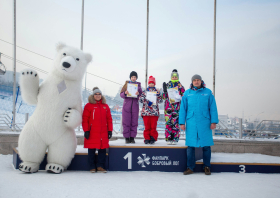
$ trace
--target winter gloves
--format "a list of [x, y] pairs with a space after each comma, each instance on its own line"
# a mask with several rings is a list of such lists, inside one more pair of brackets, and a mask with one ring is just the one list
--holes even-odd
[[108, 131], [108, 138], [109, 140], [112, 136], [112, 131]]
[[167, 93], [167, 86], [165, 82], [163, 84], [163, 89], [164, 93]]
[[[84, 134], [84, 137], [87, 139], [89, 139], [90, 131], [86, 131]], [[112, 136], [112, 131], [108, 131], [108, 138], [109, 140]]]
[[152, 102], [148, 100], [147, 99], [148, 105], [148, 106], [152, 106], [153, 104], [153, 102]]
[[84, 133], [84, 137], [87, 139], [89, 139], [90, 131], [87, 131]]

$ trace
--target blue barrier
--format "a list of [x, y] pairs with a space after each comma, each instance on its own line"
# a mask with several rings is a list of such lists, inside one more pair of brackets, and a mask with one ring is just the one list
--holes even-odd
[[[150, 171], [173, 172], [183, 172], [186, 168], [186, 147], [178, 146], [179, 147], [163, 146], [111, 146], [107, 151], [106, 168], [110, 171]], [[226, 172], [243, 173], [280, 173], [280, 163], [265, 163], [221, 162], [211, 162], [211, 172], [216, 173]], [[76, 153], [76, 154], [67, 170], [85, 171], [89, 171], [87, 152]], [[21, 162], [17, 150], [14, 148], [13, 157], [13, 164], [16, 170]], [[196, 162], [195, 172], [203, 172], [203, 162]], [[201, 159], [202, 157], [202, 148], [196, 148], [196, 160]], [[40, 166], [40, 170], [45, 170], [47, 154]]]
[[[137, 144], [126, 146], [111, 146], [107, 151], [106, 168], [110, 171], [151, 171], [174, 172], [183, 172], [186, 168], [186, 162], [187, 158], [186, 151], [187, 146], [184, 146], [184, 142], [181, 142], [181, 145], [148, 146], [141, 143], [137, 142]], [[75, 156], [67, 170], [80, 170], [89, 171], [87, 149], [83, 149], [80, 145], [79, 151], [81, 152], [76, 152]], [[21, 162], [21, 160], [16, 149], [14, 149], [13, 154], [13, 163], [15, 168], [18, 169], [18, 167]], [[196, 152], [196, 160], [202, 159], [202, 149], [197, 147]], [[47, 163], [47, 152], [45, 157], [40, 166], [40, 170], [44, 170]], [[116, 141], [118, 145], [123, 141]]]
[[[182, 172], [186, 170], [187, 164], [187, 160], [186, 147], [161, 147], [149, 146], [151, 147], [144, 146], [140, 147], [128, 146], [111, 146], [109, 150], [109, 171], [151, 171], [174, 172]], [[202, 159], [202, 148], [196, 148], [196, 160]]]

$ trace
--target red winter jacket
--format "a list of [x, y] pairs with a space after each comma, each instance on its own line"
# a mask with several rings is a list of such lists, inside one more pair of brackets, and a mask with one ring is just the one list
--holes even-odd
[[82, 122], [83, 131], [86, 132], [86, 131], [90, 131], [89, 139], [84, 138], [84, 148], [97, 149], [102, 149], [109, 148], [108, 130], [109, 131], [113, 131], [113, 127], [111, 114], [109, 106], [106, 103], [106, 99], [102, 95], [102, 99], [100, 101], [96, 101], [93, 97], [93, 95], [90, 95], [88, 101], [89, 99], [89, 103], [86, 104], [84, 108]]

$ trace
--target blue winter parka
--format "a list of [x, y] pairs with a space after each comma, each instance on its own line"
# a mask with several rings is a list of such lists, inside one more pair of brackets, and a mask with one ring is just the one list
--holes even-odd
[[211, 123], [219, 123], [216, 102], [211, 90], [207, 88], [201, 88], [196, 90], [189, 89], [185, 92], [181, 102], [181, 106], [179, 114], [179, 125], [186, 125], [186, 140], [185, 145], [193, 147], [199, 147], [210, 146], [214, 145], [212, 131], [210, 128]]

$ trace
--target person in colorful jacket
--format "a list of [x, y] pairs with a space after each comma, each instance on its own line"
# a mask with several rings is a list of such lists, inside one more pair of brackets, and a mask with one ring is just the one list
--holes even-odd
[[186, 130], [186, 140], [185, 144], [188, 146], [187, 151], [187, 169], [184, 173], [184, 175], [188, 175], [193, 173], [195, 166], [195, 147], [203, 147], [203, 157], [204, 169], [206, 176], [211, 174], [210, 170], [211, 166], [210, 162], [211, 158], [211, 148], [210, 146], [214, 145], [212, 133], [212, 130], [216, 128], [216, 124], [219, 122], [218, 117], [218, 113], [215, 98], [210, 89], [206, 88], [206, 86], [200, 75], [194, 75], [192, 78], [192, 82], [189, 89], [184, 93], [182, 100], [179, 119], [179, 123], [182, 130]]
[[[82, 126], [85, 133], [84, 134], [85, 139], [84, 140], [84, 148], [88, 148], [88, 161], [90, 169], [90, 172], [94, 173], [96, 172], [96, 165], [97, 166], [97, 172], [106, 173], [105, 167], [106, 157], [106, 149], [109, 148], [109, 140], [112, 136], [113, 127], [111, 114], [109, 106], [106, 104], [106, 100], [104, 96], [102, 96], [102, 92], [96, 86], [93, 90], [93, 95], [90, 95], [88, 99], [88, 103], [85, 105], [82, 118]], [[94, 164], [95, 159], [96, 155], [95, 154], [97, 148], [98, 150], [98, 156], [97, 165]]]
[[[145, 129], [143, 134], [144, 136], [144, 143], [147, 144], [153, 144], [157, 141], [158, 135], [158, 133], [156, 129], [157, 127], [157, 122], [160, 115], [159, 112], [159, 108], [158, 104], [162, 103], [163, 102], [162, 98], [160, 94], [160, 90], [156, 89], [155, 84], [156, 86], [156, 81], [154, 77], [150, 75], [148, 82], [148, 86], [147, 90], [144, 91], [140, 97], [140, 102], [143, 103], [143, 107], [141, 113], [141, 117], [142, 115], [145, 127]], [[156, 92], [156, 104], [155, 104], [147, 99], [147, 92]]]
[[[123, 134], [126, 143], [135, 143], [134, 137], [135, 138], [137, 134], [138, 121], [139, 113], [139, 98], [142, 93], [141, 83], [136, 81], [138, 77], [137, 73], [133, 70], [130, 74], [130, 81], [126, 81], [126, 82], [121, 91], [120, 95], [124, 100], [122, 111], [122, 116]], [[138, 84], [138, 92], [136, 92], [137, 98], [129, 97], [127, 97], [127, 94], [129, 94], [127, 90], [127, 84], [129, 83]]]
[[179, 141], [180, 133], [179, 135], [180, 130], [178, 122], [179, 114], [179, 113], [181, 102], [171, 103], [169, 99], [167, 89], [172, 88], [178, 87], [179, 95], [178, 94], [177, 98], [179, 101], [183, 95], [185, 91], [184, 87], [182, 85], [179, 80], [179, 75], [176, 69], [174, 69], [171, 74], [171, 81], [170, 81], [166, 84], [164, 81], [163, 86], [163, 98], [165, 101], [165, 106], [164, 104], [165, 112], [164, 110], [166, 123], [165, 126], [165, 135], [167, 143], [168, 144], [175, 144]]

